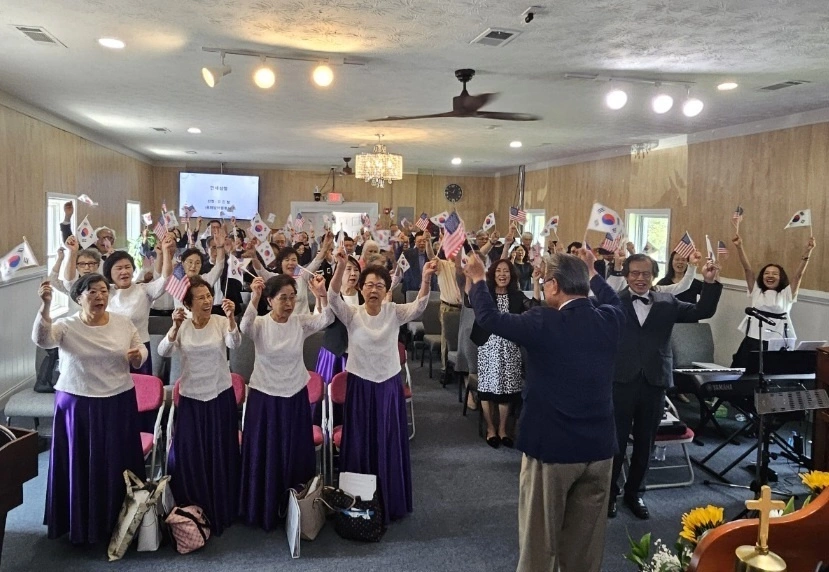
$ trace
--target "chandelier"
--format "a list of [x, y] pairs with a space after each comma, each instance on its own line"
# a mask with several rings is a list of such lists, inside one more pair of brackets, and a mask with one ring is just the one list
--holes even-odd
[[657, 148], [660, 142], [656, 141], [649, 141], [651, 142], [636, 143], [632, 145], [630, 151], [633, 156], [638, 159], [642, 159], [652, 150]]
[[388, 153], [386, 146], [381, 143], [382, 135], [378, 134], [378, 143], [373, 148], [372, 153], [362, 153], [357, 155], [354, 172], [356, 178], [364, 179], [366, 183], [371, 183], [374, 187], [383, 188], [386, 183], [402, 179], [403, 169], [403, 155]]

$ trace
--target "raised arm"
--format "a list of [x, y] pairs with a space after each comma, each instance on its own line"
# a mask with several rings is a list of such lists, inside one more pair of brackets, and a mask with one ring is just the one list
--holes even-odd
[[257, 310], [265, 284], [265, 279], [258, 277], [251, 282], [251, 297], [248, 305], [240, 323], [239, 328], [244, 334], [255, 341], [256, 339], [256, 326]]
[[73, 234], [65, 240], [65, 245], [69, 252], [63, 272], [62, 278], [65, 283], [73, 283], [77, 277], [77, 273], [76, 269], [78, 253], [80, 247], [77, 239]]
[[715, 264], [709, 261], [705, 266], [702, 273], [704, 278], [704, 282], [698, 302], [694, 304], [677, 301], [679, 309], [677, 322], [684, 323], [697, 321], [710, 318], [714, 315], [722, 292], [722, 284], [716, 281], [719, 271], [719, 267]]
[[515, 241], [515, 234], [516, 230], [514, 222], [510, 227], [504, 241], [504, 247], [501, 254], [501, 259], [503, 260], [509, 257], [510, 246], [511, 247]]
[[701, 259], [701, 254], [699, 251], [695, 251], [689, 258], [688, 266], [682, 279], [677, 284], [663, 285], [656, 285], [655, 288], [657, 291], [669, 293], [674, 295], [678, 295], [688, 290], [691, 286], [696, 276], [697, 265]]
[[228, 321], [228, 327], [226, 332], [224, 332], [225, 343], [228, 348], [233, 349], [237, 348], [241, 343], [241, 334], [235, 320], [235, 303], [226, 297], [222, 302], [222, 310]]
[[165, 357], [170, 357], [172, 354], [174, 349], [178, 343], [178, 334], [181, 326], [186, 318], [184, 307], [179, 307], [172, 313], [172, 325], [166, 336], [160, 341], [157, 350], [160, 356]]
[[38, 292], [41, 302], [41, 306], [33, 324], [32, 341], [37, 345], [45, 349], [52, 349], [58, 347], [62, 337], [62, 329], [53, 326], [50, 314], [50, 309], [53, 292], [49, 281], [44, 281], [40, 286]]
[[49, 274], [47, 279], [53, 287], [55, 289], [65, 294], [69, 293], [60, 279], [60, 271], [65, 258], [65, 249], [62, 247], [58, 249], [56, 260]]
[[755, 277], [749, 261], [743, 247], [743, 242], [741, 237], [738, 232], [732, 240], [737, 251], [740, 262], [743, 268], [749, 294], [752, 292], [755, 285]]
[[810, 258], [810, 255], [815, 246], [815, 241], [814, 237], [810, 237], [808, 241], [804, 252], [801, 258], [800, 263], [790, 284], [793, 299], [796, 297], [804, 274]]

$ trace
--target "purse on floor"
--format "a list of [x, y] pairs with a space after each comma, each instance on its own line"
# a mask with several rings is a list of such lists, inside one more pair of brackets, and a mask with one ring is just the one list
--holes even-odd
[[297, 501], [300, 513], [300, 531], [302, 540], [314, 540], [325, 523], [326, 519], [325, 507], [320, 503], [314, 501], [322, 497], [323, 487], [322, 483], [323, 481], [322, 475], [319, 475], [310, 481], [298, 492], [293, 489], [289, 489], [289, 494], [294, 495]]
[[186, 554], [202, 548], [210, 536], [209, 522], [201, 507], [191, 505], [184, 507], [176, 507], [171, 511], [166, 520], [177, 551], [181, 554]]
[[344, 539], [368, 542], [379, 542], [386, 531], [382, 506], [376, 493], [371, 500], [364, 501], [334, 487], [324, 487], [322, 498], [317, 501], [324, 504], [333, 514], [335, 532]]

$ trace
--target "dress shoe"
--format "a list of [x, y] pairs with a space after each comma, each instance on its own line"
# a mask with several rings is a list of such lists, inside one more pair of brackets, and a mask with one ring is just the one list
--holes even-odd
[[617, 504], [615, 499], [611, 499], [609, 502], [608, 507], [608, 512], [607, 514], [608, 518], [615, 518], [617, 515]]
[[512, 439], [507, 436], [503, 436], [505, 437], [500, 437], [501, 444], [506, 447], [508, 448], [512, 448], [514, 444]]
[[624, 502], [625, 504], [637, 518], [644, 520], [649, 519], [649, 511], [642, 498], [638, 496], [630, 496], [624, 495]]
[[487, 444], [493, 448], [498, 449], [501, 443], [501, 439], [496, 435], [497, 436], [493, 436], [486, 439]]

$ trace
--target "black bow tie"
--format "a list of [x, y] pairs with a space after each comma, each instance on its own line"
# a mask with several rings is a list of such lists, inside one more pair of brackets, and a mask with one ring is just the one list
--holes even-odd
[[645, 305], [648, 305], [650, 302], [649, 298], [635, 295], [632, 296], [632, 301], [639, 301]]

